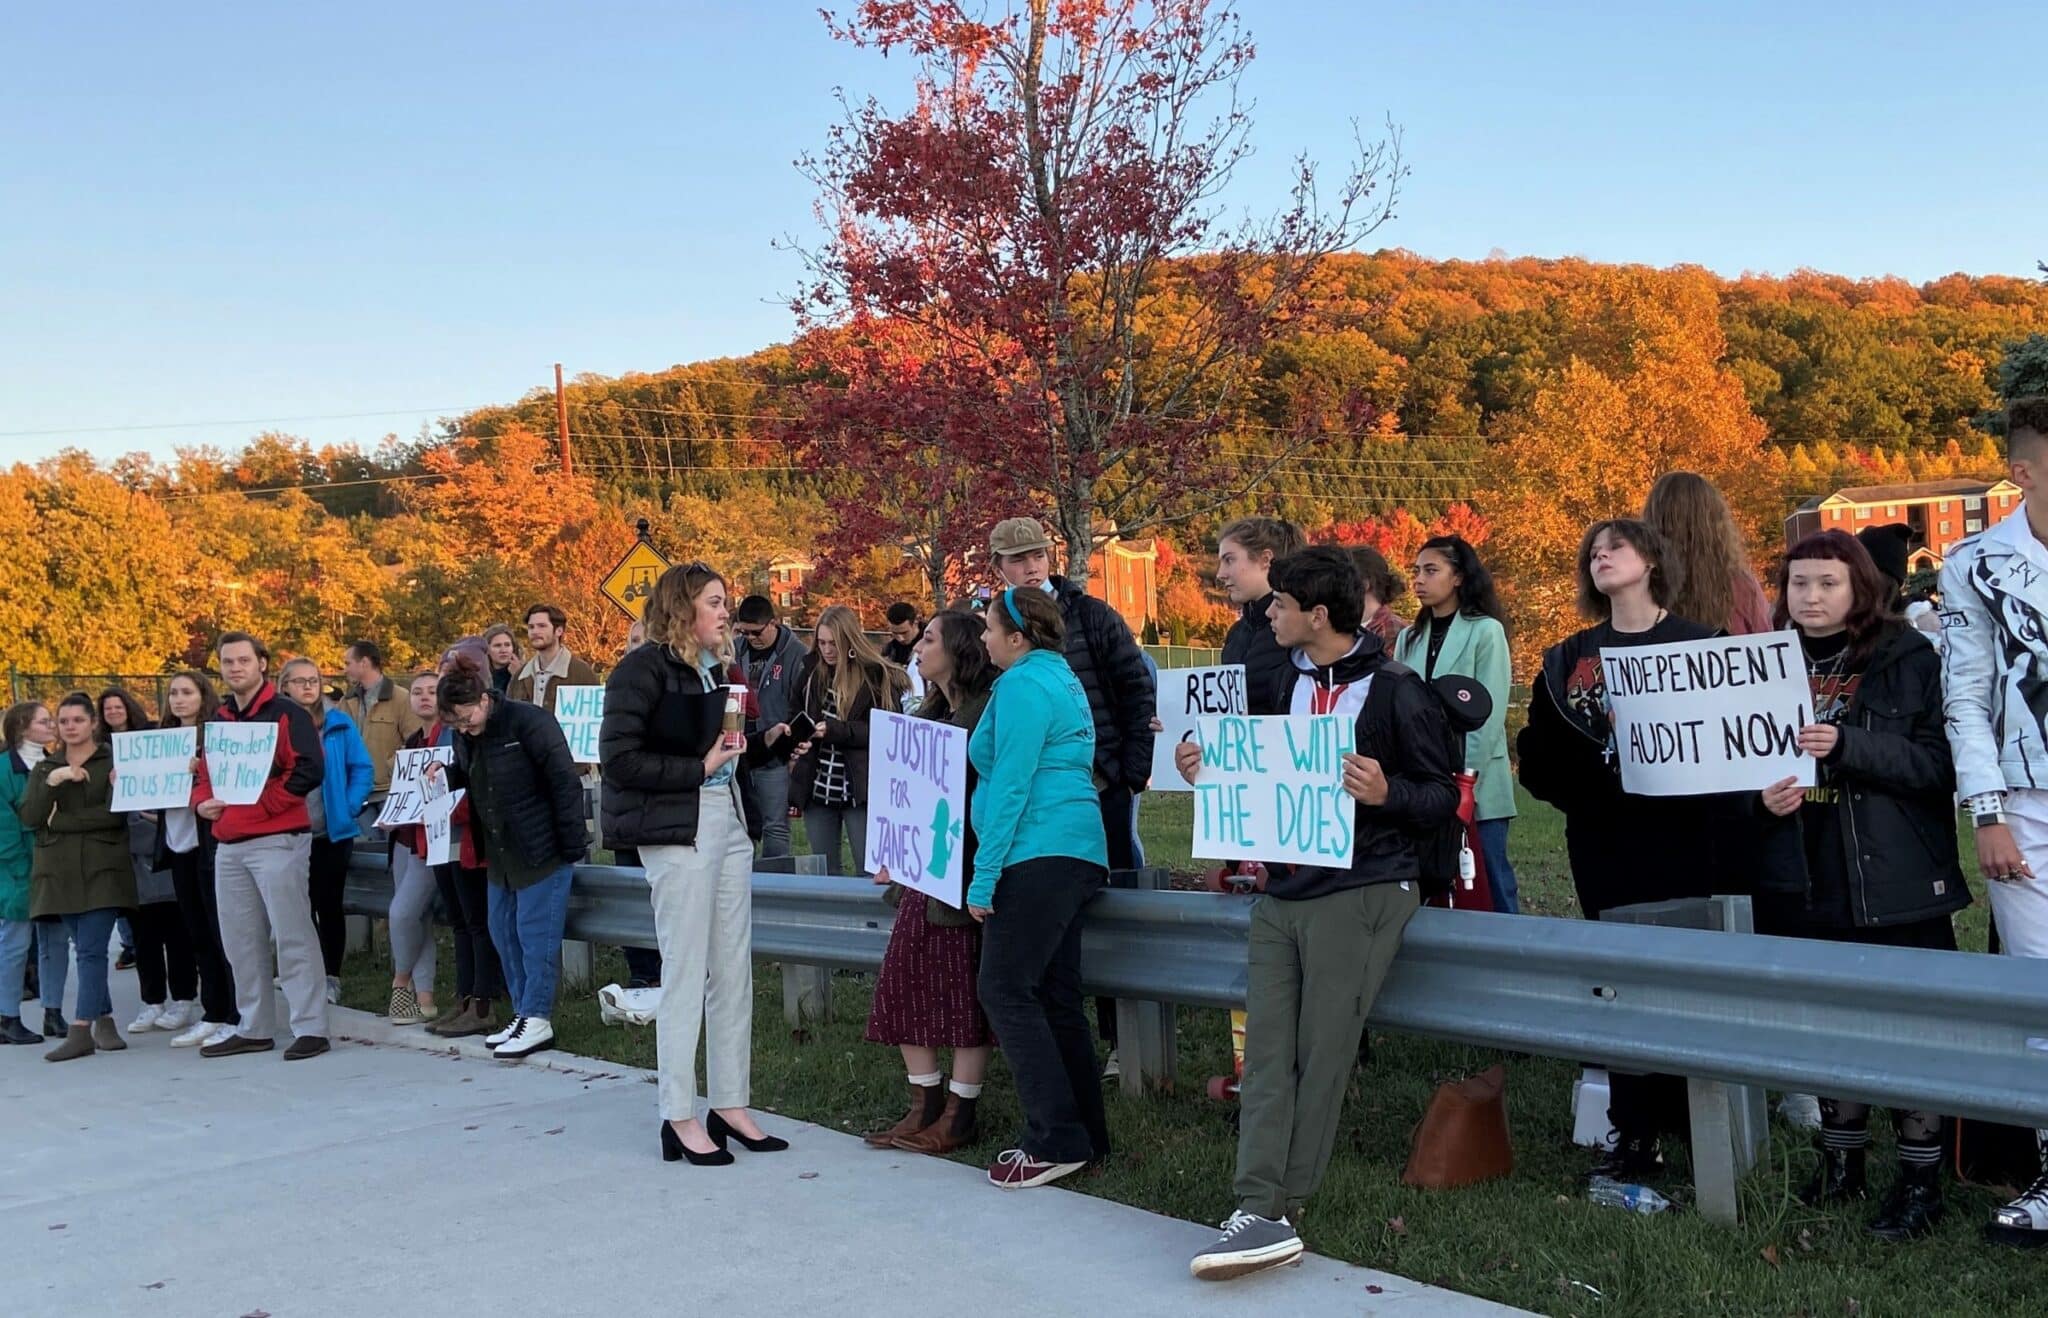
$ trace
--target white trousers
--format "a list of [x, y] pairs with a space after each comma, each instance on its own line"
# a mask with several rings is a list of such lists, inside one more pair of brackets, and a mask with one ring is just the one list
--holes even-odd
[[696, 846], [642, 846], [639, 851], [650, 889], [662, 964], [663, 990], [656, 1026], [660, 1113], [667, 1120], [688, 1120], [696, 1115], [697, 1078], [694, 1063], [702, 1029], [706, 1054], [706, 1093], [711, 1109], [748, 1107], [750, 1099], [753, 968], [751, 956], [751, 867], [754, 854], [736, 792], [732, 785], [702, 790]]
[[2014, 839], [2035, 877], [2011, 882], [1985, 880], [2004, 953], [2011, 955], [2040, 958], [2048, 957], [2048, 791], [2022, 790], [2007, 793], [2006, 812]]

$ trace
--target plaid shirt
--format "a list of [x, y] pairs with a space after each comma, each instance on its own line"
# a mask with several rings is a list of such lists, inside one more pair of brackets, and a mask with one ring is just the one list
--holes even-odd
[[[842, 806], [850, 804], [850, 794], [845, 762], [837, 746], [826, 743], [820, 751], [818, 770], [813, 790], [813, 799], [817, 804], [827, 806]], [[828, 684], [823, 700], [822, 711], [826, 721], [835, 722], [841, 717], [835, 690]]]

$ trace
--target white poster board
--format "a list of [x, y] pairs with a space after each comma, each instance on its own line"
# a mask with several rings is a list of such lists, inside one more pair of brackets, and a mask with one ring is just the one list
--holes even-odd
[[258, 801], [270, 775], [275, 756], [279, 727], [277, 721], [265, 720], [258, 722], [215, 722], [207, 724], [205, 740], [205, 761], [213, 798], [229, 805], [249, 805]]
[[1355, 721], [1338, 715], [1203, 717], [1194, 722], [1203, 753], [1196, 781], [1192, 854], [1199, 858], [1228, 861], [1251, 860], [1345, 868], [1351, 864], [1355, 842], [1355, 803], [1342, 789], [1342, 758], [1355, 750]]
[[457, 846], [452, 821], [452, 814], [466, 794], [464, 790], [444, 792], [426, 801], [422, 808], [422, 820], [425, 830], [426, 849], [424, 861], [429, 866], [453, 863], [457, 858]]
[[1785, 631], [1651, 646], [1602, 648], [1603, 675], [1625, 790], [1639, 795], [1674, 796], [1761, 790], [1790, 776], [1808, 787], [1814, 783], [1816, 760], [1797, 749], [1797, 731], [1812, 721], [1811, 686], [1797, 633]]
[[605, 688], [601, 686], [557, 686], [556, 690], [556, 717], [567, 741], [573, 759], [580, 764], [597, 764], [599, 736], [605, 701]]
[[400, 749], [395, 753], [388, 794], [375, 824], [376, 828], [387, 829], [424, 822], [422, 812], [425, 799], [423, 773], [426, 763], [437, 761], [450, 766], [454, 760], [453, 748], [449, 746]]
[[111, 809], [117, 812], [150, 811], [190, 806], [194, 775], [190, 765], [196, 754], [197, 728], [190, 727], [134, 732], [118, 732], [111, 735], [114, 775]]
[[875, 709], [870, 724], [866, 870], [873, 873], [886, 866], [892, 879], [958, 910], [964, 907], [965, 881], [963, 860], [968, 801], [966, 782], [968, 732], [951, 725]]
[[1157, 677], [1157, 709], [1164, 731], [1155, 738], [1150, 790], [1164, 792], [1191, 792], [1195, 789], [1180, 776], [1173, 759], [1178, 744], [1196, 739], [1195, 721], [1202, 717], [1247, 714], [1244, 665], [1159, 670]]

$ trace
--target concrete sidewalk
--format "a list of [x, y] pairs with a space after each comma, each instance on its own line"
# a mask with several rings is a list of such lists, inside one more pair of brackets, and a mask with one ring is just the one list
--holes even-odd
[[[152, 1032], [121, 1053], [47, 1065], [40, 1048], [0, 1047], [0, 1312], [8, 1317], [494, 1314], [894, 1315], [913, 1310], [1001, 1315], [1425, 1315], [1464, 1318], [1515, 1312], [1480, 1300], [1318, 1258], [1274, 1274], [1214, 1287], [1190, 1280], [1185, 1263], [1214, 1230], [1057, 1189], [1001, 1194], [973, 1169], [940, 1160], [876, 1153], [846, 1134], [765, 1117], [795, 1148], [714, 1170], [660, 1162], [652, 1074], [561, 1056], [519, 1066], [425, 1050], [422, 1031], [396, 1031], [365, 1013], [336, 1011], [334, 1053], [292, 1065], [271, 1054], [207, 1062]], [[134, 975], [115, 975], [117, 1020], [136, 1012]]]

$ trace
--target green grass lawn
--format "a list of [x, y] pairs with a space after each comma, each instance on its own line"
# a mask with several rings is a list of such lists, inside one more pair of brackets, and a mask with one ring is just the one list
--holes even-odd
[[[1331, 1173], [1307, 1211], [1304, 1236], [1317, 1252], [1545, 1313], [1592, 1315], [2027, 1315], [2048, 1313], [2048, 1259], [1983, 1245], [1978, 1232], [1994, 1196], [1951, 1186], [1948, 1219], [1934, 1239], [1901, 1247], [1879, 1246], [1861, 1230], [1875, 1204], [1834, 1214], [1806, 1210], [1791, 1197], [1813, 1167], [1806, 1137], [1776, 1128], [1770, 1158], [1743, 1185], [1743, 1225], [1722, 1229], [1686, 1211], [1643, 1219], [1585, 1203], [1577, 1178], [1590, 1157], [1570, 1144], [1572, 1063], [1542, 1058], [1509, 1058], [1509, 1110], [1518, 1163], [1511, 1178], [1457, 1192], [1421, 1192], [1399, 1184], [1413, 1129], [1436, 1085], [1504, 1060], [1500, 1054], [1412, 1037], [1376, 1034], [1372, 1063], [1353, 1080]], [[1218, 1221], [1231, 1209], [1232, 1109], [1205, 1101], [1201, 1080], [1228, 1067], [1227, 1016], [1215, 1010], [1180, 1011], [1181, 1092], [1132, 1101], [1112, 1092], [1109, 1107], [1116, 1152], [1103, 1172], [1064, 1182], [1071, 1189], [1191, 1220]], [[757, 966], [754, 1091], [758, 1107], [855, 1133], [891, 1121], [902, 1113], [904, 1077], [896, 1052], [861, 1040], [872, 981], [862, 976], [835, 976], [835, 1019], [796, 1040], [782, 1018], [779, 973], [766, 962]], [[1558, 816], [1525, 798], [1512, 846], [1526, 906], [1538, 914], [1576, 916]], [[645, 1068], [655, 1065], [653, 1030], [601, 1026], [590, 995], [565, 996], [554, 1021], [564, 1050]], [[1190, 797], [1149, 799], [1140, 822], [1149, 861], [1187, 871]], [[1019, 1113], [1000, 1057], [983, 1100], [984, 1139], [958, 1160], [985, 1165], [1017, 1128]], [[352, 957], [345, 988], [348, 1005], [381, 1010], [388, 986], [388, 955], [380, 937], [376, 957]], [[1888, 1123], [1879, 1117], [1873, 1165], [1880, 1192], [1889, 1182]], [[1983, 948], [1985, 924], [1980, 905], [1960, 922], [1967, 946]], [[609, 949], [599, 954], [599, 982], [624, 978], [622, 959]], [[1681, 1154], [1666, 1192], [1678, 1194], [1686, 1183]]]

